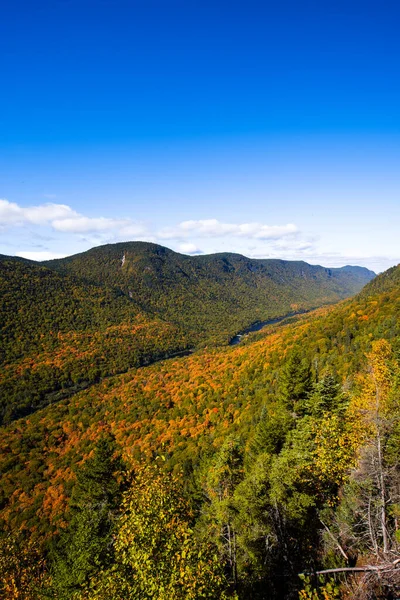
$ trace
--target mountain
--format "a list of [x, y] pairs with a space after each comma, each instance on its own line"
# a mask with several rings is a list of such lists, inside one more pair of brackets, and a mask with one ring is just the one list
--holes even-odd
[[[64, 481], [64, 469], [82, 460], [92, 443], [110, 423], [119, 442], [130, 458], [135, 460], [163, 449], [172, 465], [196, 464], [201, 454], [221, 445], [227, 434], [240, 431], [247, 437], [258, 419], [263, 406], [273, 399], [280, 371], [291, 348], [297, 345], [319, 375], [334, 370], [342, 381], [349, 387], [361, 368], [373, 340], [385, 336], [394, 343], [400, 336], [400, 285], [395, 283], [400, 266], [386, 274], [381, 274], [364, 289], [373, 289], [375, 281], [384, 280], [387, 291], [365, 294], [364, 290], [353, 299], [300, 316], [294, 324], [269, 326], [259, 333], [250, 335], [244, 343], [234, 347], [204, 349], [187, 357], [159, 362], [153, 365], [109, 378], [56, 403], [2, 429], [3, 473], [3, 498], [9, 497], [11, 504], [4, 510], [23, 522], [30, 521], [29, 511], [19, 512], [19, 495], [23, 492], [30, 496], [37, 512], [48, 485], [55, 490], [60, 485], [68, 494], [69, 484]], [[15, 478], [14, 469], [21, 469], [24, 464], [22, 478]], [[41, 468], [32, 470], [30, 464], [40, 459]], [[56, 456], [52, 449], [55, 444], [59, 449]], [[34, 266], [46, 273], [46, 268]]]
[[382, 293], [388, 293], [399, 289], [400, 285], [400, 265], [398, 265], [390, 268], [386, 271], [377, 275], [375, 279], [374, 279], [364, 287], [360, 293], [360, 297], [366, 297], [371, 296], [375, 294]]
[[33, 412], [38, 408], [70, 395], [103, 377], [145, 364], [188, 348], [188, 341], [183, 333], [177, 326], [142, 312], [134, 302], [117, 290], [82, 282], [67, 274], [60, 274], [32, 261], [10, 257], [0, 256], [0, 327], [2, 343], [0, 349], [0, 424]]
[[159, 245], [141, 242], [128, 242], [94, 248], [86, 252], [63, 259], [48, 261], [45, 266], [61, 273], [71, 274], [88, 283], [99, 285], [106, 285], [121, 291], [143, 309], [179, 325], [189, 332], [195, 344], [225, 343], [237, 332], [252, 323], [334, 302], [353, 295], [374, 277], [374, 273], [362, 267], [345, 267], [337, 269], [328, 269], [299, 261], [263, 260], [250, 259], [238, 254], [225, 253], [192, 257], [176, 253]]
[[0, 327], [2, 338], [0, 353], [0, 423], [6, 423], [73, 394], [102, 378], [207, 344], [224, 344], [237, 332], [252, 323], [334, 302], [355, 293], [374, 276], [372, 272], [359, 267], [329, 269], [304, 263], [273, 260], [251, 260], [235, 253], [193, 257], [181, 255], [159, 245], [136, 242], [99, 247], [68, 258], [40, 264], [20, 258], [0, 256]]

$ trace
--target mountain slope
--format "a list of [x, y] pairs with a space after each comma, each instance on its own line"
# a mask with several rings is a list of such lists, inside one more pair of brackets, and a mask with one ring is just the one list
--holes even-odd
[[77, 392], [100, 379], [200, 345], [225, 343], [239, 330], [257, 320], [262, 320], [336, 301], [353, 293], [374, 275], [370, 271], [357, 267], [326, 269], [300, 262], [253, 260], [234, 254], [223, 254], [195, 257], [183, 256], [158, 245], [133, 242], [100, 247], [66, 259], [39, 264], [23, 259], [0, 256], [0, 329], [2, 340], [0, 351], [0, 423], [6, 423]]
[[391, 292], [400, 288], [400, 265], [398, 265], [390, 268], [386, 271], [378, 275], [362, 289], [359, 295], [361, 297], [366, 297], [371, 296], [375, 294], [382, 293], [387, 293]]
[[1, 336], [0, 359], [0, 423], [15, 419], [68, 395], [106, 376], [120, 372], [187, 348], [188, 344], [180, 330], [175, 326], [141, 312], [134, 302], [117, 290], [80, 282], [68, 275], [60, 274], [31, 261], [0, 256], [0, 332]]
[[[222, 524], [228, 522], [235, 532], [237, 543], [238, 598], [297, 599], [300, 573], [322, 568], [343, 566], [343, 555], [324, 543], [323, 524], [333, 530], [348, 554], [355, 543], [361, 565], [371, 560], [362, 535], [347, 512], [344, 530], [337, 528], [335, 519], [344, 518], [340, 510], [345, 498], [344, 511], [357, 510], [357, 502], [363, 502], [363, 496], [347, 486], [357, 472], [357, 485], [363, 482], [364, 452], [370, 450], [367, 400], [376, 414], [376, 391], [371, 368], [372, 354], [379, 358], [379, 373], [399, 382], [400, 365], [396, 366], [400, 336], [400, 266], [376, 278], [354, 298], [298, 317], [295, 323], [270, 326], [236, 347], [206, 349], [180, 359], [165, 361], [101, 381], [67, 399], [0, 429], [0, 514], [6, 531], [28, 529], [34, 537], [49, 538], [68, 518], [68, 501], [76, 482], [76, 473], [92, 452], [97, 440], [112, 431], [129, 466], [163, 455], [162, 467], [185, 473], [185, 483], [199, 508], [196, 527], [221, 550], [221, 527], [214, 521], [221, 513]], [[400, 464], [398, 388], [384, 394], [394, 402], [385, 447], [388, 458], [387, 483], [394, 490], [398, 483], [392, 466]], [[380, 501], [375, 486], [367, 480], [369, 498]], [[384, 357], [376, 350], [388, 348], [387, 339], [395, 352]], [[291, 397], [300, 384], [305, 386], [301, 400]], [[346, 545], [340, 538], [348, 531], [353, 532]], [[388, 523], [394, 536], [397, 526], [392, 519]]]
[[302, 262], [250, 259], [240, 255], [227, 253], [192, 257], [176, 253], [159, 245], [140, 242], [128, 242], [98, 247], [81, 254], [58, 260], [48, 261], [47, 266], [62, 273], [70, 273], [87, 282], [111, 286], [120, 290], [145, 310], [150, 310], [161, 317], [179, 324], [190, 332], [195, 342], [210, 342], [225, 343], [239, 330], [258, 320], [265, 320], [299, 310], [303, 310], [334, 302], [354, 294], [374, 277], [374, 273], [360, 267], [346, 267], [338, 269], [327, 269]]
[[[326, 373], [335, 372], [348, 390], [353, 388], [374, 338], [387, 337], [395, 346], [400, 336], [400, 286], [390, 285], [391, 291], [378, 293], [365, 298], [362, 292], [354, 299], [301, 316], [295, 324], [270, 326], [260, 333], [249, 336], [246, 343], [235, 347], [204, 350], [188, 357], [162, 362], [109, 379], [77, 394], [67, 402], [62, 401], [2, 430], [1, 439], [4, 507], [3, 518], [15, 524], [27, 523], [44, 528], [62, 518], [65, 502], [73, 482], [71, 465], [81, 462], [103, 431], [111, 428], [129, 460], [136, 461], [159, 452], [167, 456], [168, 464], [184, 466], [190, 470], [197, 465], [202, 455], [215, 452], [230, 434], [250, 436], [263, 411], [275, 406], [280, 374], [294, 345], [314, 368], [314, 376], [322, 377]], [[20, 497], [27, 506], [21, 511]]]

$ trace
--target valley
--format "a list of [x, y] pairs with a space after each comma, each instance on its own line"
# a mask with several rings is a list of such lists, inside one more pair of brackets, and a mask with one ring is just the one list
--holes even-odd
[[[4, 328], [10, 341], [0, 380], [12, 411], [21, 410], [21, 388], [32, 406], [39, 381], [45, 393], [27, 416], [16, 412], [0, 429], [0, 517], [5, 534], [0, 559], [6, 576], [21, 581], [29, 568], [40, 598], [52, 593], [61, 598], [107, 598], [112, 597], [110, 574], [136, 598], [142, 593], [133, 561], [127, 571], [117, 545], [105, 559], [96, 554], [102, 546], [100, 530], [86, 528], [93, 518], [101, 518], [107, 535], [124, 535], [116, 523], [93, 508], [95, 500], [77, 501], [79, 494], [103, 494], [105, 482], [116, 489], [107, 500], [122, 520], [130, 518], [121, 498], [138, 498], [138, 520], [147, 495], [152, 526], [137, 548], [142, 552], [154, 533], [158, 547], [164, 548], [163, 531], [180, 523], [188, 544], [210, 557], [205, 565], [193, 556], [180, 559], [196, 598], [297, 598], [314, 583], [301, 580], [297, 575], [330, 567], [349, 568], [351, 551], [364, 563], [372, 560], [369, 546], [357, 532], [364, 526], [357, 507], [364, 497], [355, 478], [365, 467], [362, 457], [373, 453], [377, 419], [391, 419], [384, 431], [384, 453], [381, 465], [388, 505], [385, 518], [391, 541], [391, 556], [397, 556], [396, 536], [397, 474], [398, 399], [400, 319], [399, 266], [373, 279], [353, 297], [306, 312], [306, 304], [282, 318], [282, 305], [262, 309], [277, 316], [260, 320], [242, 343], [218, 345], [216, 336], [206, 345], [199, 342], [205, 317], [192, 313], [189, 327], [184, 328], [184, 319], [167, 321], [163, 312], [131, 298], [113, 280], [104, 285], [83, 278], [83, 272], [72, 273], [3, 258], [3, 276], [11, 269], [13, 285], [20, 290], [18, 311], [14, 304], [2, 313], [7, 323], [18, 323], [19, 336], [11, 337], [11, 324]], [[379, 510], [380, 480], [370, 479], [369, 495], [375, 511], [371, 522], [375, 543], [382, 544]], [[117, 457], [122, 466], [96, 478], [98, 452]], [[52, 302], [69, 285], [68, 302], [78, 297], [80, 302], [51, 317]], [[350, 578], [325, 576], [315, 594], [349, 584]], [[37, 304], [21, 304], [33, 290], [49, 302], [45, 315], [37, 314]], [[170, 498], [171, 521], [154, 503], [159, 489]], [[165, 548], [164, 564], [166, 585], [173, 585], [174, 561]], [[374, 385], [380, 386], [382, 416], [373, 417]], [[19, 569], [10, 561], [10, 543], [15, 556], [26, 553]], [[147, 582], [154, 576], [152, 552], [149, 548]], [[217, 335], [229, 330], [217, 315], [211, 320], [218, 324]], [[35, 572], [37, 552], [49, 567]], [[369, 583], [387, 589], [396, 584], [380, 579]], [[84, 567], [78, 558], [86, 552], [80, 541], [82, 535], [89, 553]], [[40, 336], [28, 323], [44, 319]], [[199, 564], [210, 586], [191, 570]], [[349, 559], [329, 544], [333, 535]], [[25, 337], [22, 321], [17, 321], [23, 310], [27, 312]], [[323, 278], [321, 304], [327, 301], [326, 282]], [[93, 484], [81, 488], [80, 479], [89, 477]], [[91, 556], [104, 563], [100, 570], [94, 566]], [[181, 598], [192, 597], [184, 585]], [[56, 388], [61, 374], [67, 383]], [[114, 481], [112, 471], [121, 473]], [[128, 252], [124, 264], [130, 265]]]
[[1, 4], [0, 187], [0, 600], [400, 600], [400, 116], [400, 2], [328, 1], [255, 2], [159, 0], [7, 0]]
[[236, 345], [241, 342], [243, 337], [250, 333], [256, 332], [261, 330], [266, 326], [284, 322], [289, 319], [292, 319], [298, 315], [304, 314], [304, 313], [309, 311], [301, 311], [303, 312], [292, 313], [266, 321], [256, 322], [251, 325], [244, 330], [237, 334], [229, 341], [229, 345]]
[[0, 256], [1, 327], [3, 341], [0, 352], [0, 423], [7, 423], [87, 387], [106, 377], [196, 348], [227, 344], [236, 333], [256, 320], [263, 321], [297, 310], [305, 310], [342, 299], [360, 288], [374, 276], [372, 272], [357, 267], [329, 270], [300, 263], [286, 263], [282, 261], [251, 261], [239, 255], [218, 255], [190, 258], [153, 244], [132, 242], [96, 248], [84, 254], [40, 265], [31, 261]]

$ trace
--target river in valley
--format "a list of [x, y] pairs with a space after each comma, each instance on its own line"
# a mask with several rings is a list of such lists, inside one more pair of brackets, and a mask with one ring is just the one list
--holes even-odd
[[237, 334], [230, 340], [229, 345], [236, 345], [240, 343], [245, 335], [249, 333], [258, 331], [264, 328], [265, 326], [275, 324], [285, 320], [285, 319], [309, 312], [305, 310], [306, 311], [301, 311], [287, 314], [284, 316], [278, 317], [265, 321], [259, 321], [254, 323], [247, 328], [243, 330]]

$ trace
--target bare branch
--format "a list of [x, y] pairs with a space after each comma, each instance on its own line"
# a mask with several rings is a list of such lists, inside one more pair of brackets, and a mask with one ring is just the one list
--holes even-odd
[[320, 517], [320, 521], [326, 531], [337, 547], [340, 552], [347, 562], [348, 562], [348, 557], [343, 548], [327, 526], [322, 520]]
[[[397, 570], [400, 564], [400, 558], [399, 558], [390, 563], [384, 563], [380, 565], [367, 565], [360, 567], [346, 567], [329, 569], [317, 571], [313, 574], [319, 575], [332, 574], [337, 573], [374, 572], [378, 573], [385, 572], [389, 572]], [[304, 573], [301, 575], [305, 575]]]

